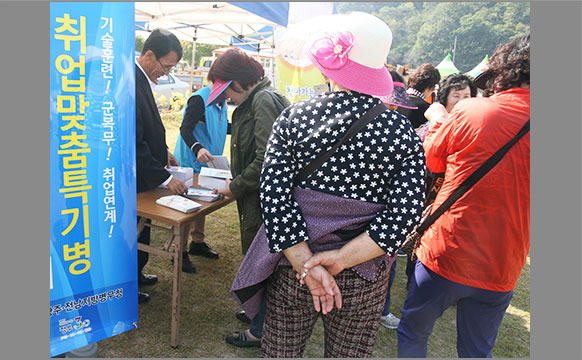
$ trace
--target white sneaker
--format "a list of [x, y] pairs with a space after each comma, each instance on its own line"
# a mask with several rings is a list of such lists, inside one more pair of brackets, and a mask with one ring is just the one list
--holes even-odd
[[389, 329], [397, 329], [398, 326], [400, 322], [400, 319], [399, 319], [391, 313], [387, 314], [389, 315], [383, 316], [381, 318], [381, 325]]

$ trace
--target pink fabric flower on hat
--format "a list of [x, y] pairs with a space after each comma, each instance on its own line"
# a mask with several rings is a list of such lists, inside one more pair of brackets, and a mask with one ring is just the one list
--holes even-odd
[[320, 65], [327, 69], [336, 70], [341, 68], [348, 62], [348, 53], [353, 46], [354, 38], [351, 32], [339, 32], [331, 35], [327, 35], [324, 38], [317, 40], [311, 48], [311, 53], [318, 61]]

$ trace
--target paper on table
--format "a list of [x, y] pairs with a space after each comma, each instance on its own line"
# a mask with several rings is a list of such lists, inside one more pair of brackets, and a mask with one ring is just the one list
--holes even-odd
[[210, 168], [222, 169], [226, 170], [230, 169], [230, 167], [228, 159], [226, 156], [213, 156], [213, 160], [207, 163]]
[[205, 188], [210, 189], [223, 189], [226, 185], [226, 179], [232, 179], [231, 169], [222, 169], [218, 168], [202, 167], [199, 174], [198, 181], [198, 185]]
[[[193, 185], [193, 169], [189, 167], [170, 166], [165, 169], [175, 178], [185, 183], [185, 185], [189, 187]], [[163, 188], [167, 188], [167, 185], [161, 185], [161, 184], [157, 187]]]
[[160, 198], [156, 200], [156, 203], [185, 213], [190, 213], [200, 209], [202, 205], [194, 201], [181, 196], [175, 195], [169, 195]]

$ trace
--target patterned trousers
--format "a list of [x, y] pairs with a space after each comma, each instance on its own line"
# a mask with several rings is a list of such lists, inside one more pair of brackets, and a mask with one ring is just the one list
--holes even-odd
[[[342, 357], [357, 358], [370, 357], [375, 344], [388, 287], [388, 270], [383, 267], [376, 281], [372, 282], [364, 279], [351, 270], [345, 270], [334, 276], [342, 295], [342, 308], [333, 310], [326, 315], [322, 315], [324, 327], [325, 357]], [[301, 286], [292, 268], [279, 268], [271, 277], [267, 288], [266, 299], [267, 313], [264, 326], [261, 349], [261, 357], [282, 358], [300, 358], [320, 313], [315, 311], [311, 294], [306, 286]]]

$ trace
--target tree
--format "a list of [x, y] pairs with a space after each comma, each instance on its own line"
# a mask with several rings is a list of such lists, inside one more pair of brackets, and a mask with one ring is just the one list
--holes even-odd
[[457, 40], [455, 59], [456, 66], [462, 71], [467, 71], [474, 67], [487, 54], [491, 55], [498, 45], [525, 34], [530, 29], [530, 6], [527, 2], [395, 2], [357, 3], [336, 3], [336, 8], [340, 14], [355, 11], [361, 11], [370, 13], [382, 19], [390, 26], [393, 33], [392, 45], [387, 61], [392, 64], [406, 64], [416, 67], [425, 62], [437, 65], [448, 53], [452, 52], [456, 36]]
[[141, 53], [141, 51], [143, 48], [144, 42], [145, 44], [145, 39], [142, 37], [138, 35], [135, 39], [135, 51], [138, 51], [136, 52]]
[[457, 67], [462, 71], [468, 71], [481, 61], [485, 54], [491, 55], [494, 51], [497, 45], [503, 42], [504, 36], [501, 35], [498, 23], [498, 8], [488, 8], [484, 7], [472, 14], [467, 14], [461, 17], [458, 28], [455, 30], [455, 34], [458, 38], [457, 54], [459, 54], [456, 62]]
[[387, 6], [390, 7], [396, 7], [401, 3], [395, 2], [336, 2], [335, 5], [337, 12], [343, 14], [348, 13], [354, 11], [359, 11], [367, 13], [374, 14], [378, 12], [382, 8]]
[[[438, 3], [434, 9], [427, 16], [426, 20], [420, 29], [417, 35], [417, 40], [412, 50], [414, 60], [418, 63], [423, 63], [428, 62], [437, 65], [447, 54], [453, 52], [456, 35], [458, 40], [458, 35], [461, 18], [466, 14], [474, 12], [478, 10], [482, 3]], [[460, 52], [459, 41], [457, 41], [457, 47], [456, 51], [455, 62], [458, 68], [463, 71], [459, 66], [465, 62], [463, 56], [459, 56]], [[480, 30], [484, 30], [482, 26]]]
[[387, 61], [393, 65], [409, 63], [411, 59], [410, 52], [415, 41], [416, 40], [411, 31], [409, 31], [409, 20], [418, 12], [413, 3], [403, 3], [396, 7], [386, 6], [380, 9], [377, 15], [379, 18], [384, 19], [391, 28], [393, 36], [391, 48]]

